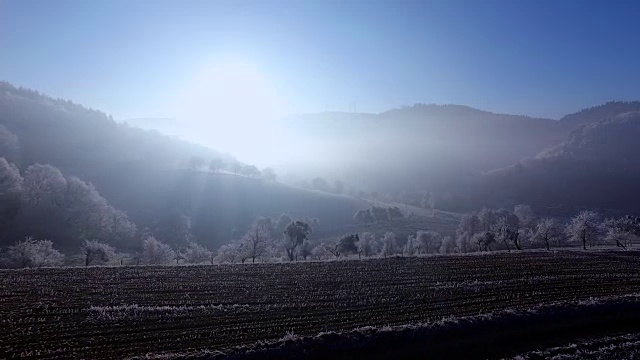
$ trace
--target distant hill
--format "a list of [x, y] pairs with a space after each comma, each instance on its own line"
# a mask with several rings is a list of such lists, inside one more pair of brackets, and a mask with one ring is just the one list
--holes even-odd
[[524, 116], [497, 114], [459, 105], [418, 105], [389, 111], [379, 114], [325, 113], [292, 117], [286, 120], [288, 127], [299, 141], [325, 144], [326, 148], [317, 148], [329, 157], [326, 162], [332, 164], [332, 169], [318, 169], [318, 173], [333, 173], [348, 182], [379, 191], [394, 192], [427, 189], [433, 190], [446, 188], [452, 181], [457, 182], [476, 173], [512, 164], [526, 157], [533, 157], [542, 149], [558, 144], [569, 131], [555, 120], [531, 118]]
[[588, 108], [565, 116], [560, 119], [560, 123], [573, 128], [578, 126], [600, 121], [604, 119], [610, 118], [626, 112], [640, 111], [640, 101], [627, 102], [617, 101], [612, 101], [601, 105]]
[[[490, 204], [496, 206], [523, 203], [533, 204], [541, 212], [564, 214], [569, 214], [585, 208], [594, 208], [606, 211], [614, 211], [640, 213], [640, 196], [636, 189], [640, 183], [640, 159], [637, 155], [640, 151], [640, 111], [622, 113], [596, 121], [585, 119], [574, 118], [576, 122], [585, 124], [574, 129], [563, 142], [552, 148], [542, 151], [537, 157], [524, 160], [514, 165], [491, 171], [482, 177], [467, 193], [471, 194], [469, 204], [474, 207]], [[619, 103], [609, 105], [618, 109]]]
[[[293, 116], [282, 120], [289, 131], [287, 142], [315, 144], [308, 148], [314, 154], [296, 153], [291, 155], [306, 167], [329, 179], [338, 178], [360, 189], [385, 195], [401, 194], [408, 199], [430, 193], [437, 209], [460, 212], [491, 206], [496, 207], [528, 202], [541, 213], [568, 214], [584, 208], [614, 209], [640, 213], [640, 201], [635, 192], [640, 179], [640, 162], [636, 157], [640, 150], [640, 102], [611, 102], [554, 120], [493, 113], [458, 105], [415, 105], [378, 114], [333, 113]], [[191, 231], [199, 242], [215, 247], [237, 237], [256, 216], [277, 216], [281, 214], [319, 219], [314, 236], [333, 236], [347, 232], [368, 230], [353, 224], [352, 217], [356, 210], [370, 206], [369, 202], [353, 197], [306, 190], [260, 179], [205, 171], [210, 160], [218, 159], [227, 166], [242, 165], [231, 156], [152, 131], [118, 123], [105, 113], [0, 82], [0, 156], [16, 164], [21, 175], [32, 163], [50, 164], [59, 168], [66, 177], [76, 176], [95, 185], [95, 189], [117, 210], [124, 211], [140, 232], [165, 228], [183, 216], [190, 217]], [[456, 216], [443, 216], [394, 224], [404, 233], [425, 226], [452, 232]], [[310, 155], [321, 156], [324, 160], [320, 165], [308, 160]], [[383, 225], [377, 224], [370, 229], [383, 232]], [[379, 196], [388, 202], [400, 197]]]

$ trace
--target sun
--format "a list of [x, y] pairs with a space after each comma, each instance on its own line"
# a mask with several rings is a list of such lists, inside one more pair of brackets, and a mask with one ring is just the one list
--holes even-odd
[[244, 160], [261, 163], [268, 163], [269, 151], [274, 151], [274, 137], [278, 135], [277, 120], [286, 114], [286, 103], [269, 79], [265, 72], [256, 66], [246, 62], [234, 61], [211, 63], [196, 73], [181, 94], [177, 113], [181, 124], [188, 127], [189, 138], [219, 150], [226, 151]]

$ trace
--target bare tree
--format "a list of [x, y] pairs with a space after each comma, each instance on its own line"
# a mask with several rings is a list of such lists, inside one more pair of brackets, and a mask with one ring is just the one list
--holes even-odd
[[439, 233], [434, 231], [425, 231], [421, 230], [416, 233], [416, 238], [418, 245], [418, 253], [431, 253], [432, 249], [436, 249], [439, 245], [440, 239], [441, 237]]
[[342, 254], [339, 240], [333, 239], [326, 239], [321, 243], [326, 253], [333, 255], [335, 258], [339, 258]]
[[418, 251], [419, 246], [418, 245], [416, 238], [414, 235], [409, 235], [405, 244], [403, 248], [403, 254], [410, 257], [415, 256]]
[[382, 242], [382, 247], [381, 251], [383, 256], [386, 258], [387, 256], [391, 256], [395, 255], [398, 251], [398, 248], [396, 239], [396, 235], [392, 232], [387, 232], [384, 236]]
[[571, 219], [571, 221], [567, 226], [565, 232], [570, 239], [574, 241], [582, 241], [583, 249], [586, 250], [586, 245], [588, 241], [592, 241], [600, 234], [601, 230], [599, 222], [599, 214], [592, 211], [582, 211]]
[[493, 242], [495, 242], [495, 235], [493, 232], [489, 231], [483, 231], [479, 233], [478, 233], [473, 236], [473, 241], [478, 245], [478, 249], [480, 252], [485, 251], [490, 251], [490, 247]]
[[257, 258], [261, 258], [266, 256], [268, 252], [272, 247], [272, 228], [269, 227], [267, 222], [263, 221], [256, 221], [246, 233], [241, 240], [243, 249], [248, 260], [250, 258], [253, 264]]
[[562, 231], [560, 223], [556, 220], [551, 218], [543, 218], [538, 221], [533, 237], [532, 237], [534, 241], [538, 240], [540, 241], [544, 241], [547, 250], [550, 250], [550, 244], [553, 239], [559, 239], [562, 235]]
[[236, 162], [231, 162], [233, 163], [229, 164], [229, 171], [231, 171], [234, 175], [238, 175], [238, 173], [242, 170], [242, 166], [240, 163]]
[[360, 234], [359, 239], [356, 245], [357, 247], [359, 256], [364, 257], [369, 257], [375, 254], [377, 251], [375, 234], [367, 232]]
[[513, 243], [517, 250], [522, 250], [519, 241], [520, 233], [519, 220], [517, 216], [510, 212], [503, 209], [498, 212], [499, 216], [495, 226], [494, 232], [496, 236], [499, 241], [503, 242], [508, 251], [510, 251], [509, 242]]

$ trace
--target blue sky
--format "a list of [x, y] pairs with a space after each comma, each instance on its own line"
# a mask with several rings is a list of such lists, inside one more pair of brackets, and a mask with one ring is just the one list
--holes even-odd
[[[557, 118], [566, 113], [610, 100], [640, 100], [640, 47], [636, 46], [640, 33], [640, 2], [610, 1], [399, 1], [393, 0], [249, 1], [57, 1], [0, 0], [0, 79], [112, 113], [117, 118], [176, 116], [175, 99], [211, 64], [248, 64], [271, 93], [286, 101], [281, 110], [285, 113], [317, 112], [325, 109], [347, 111], [351, 102], [357, 102], [357, 111], [377, 112], [418, 102], [463, 104], [494, 111]], [[252, 97], [242, 100], [251, 103]]]

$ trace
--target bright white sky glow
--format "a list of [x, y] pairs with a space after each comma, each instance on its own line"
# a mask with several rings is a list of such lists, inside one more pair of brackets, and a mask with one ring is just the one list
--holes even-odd
[[266, 166], [275, 159], [282, 159], [283, 153], [288, 150], [282, 143], [282, 130], [276, 121], [287, 114], [287, 104], [270, 83], [267, 76], [252, 64], [236, 61], [227, 61], [207, 65], [196, 73], [179, 94], [177, 103], [174, 109], [182, 134], [177, 134], [186, 138], [230, 153], [239, 159], [262, 166]]

